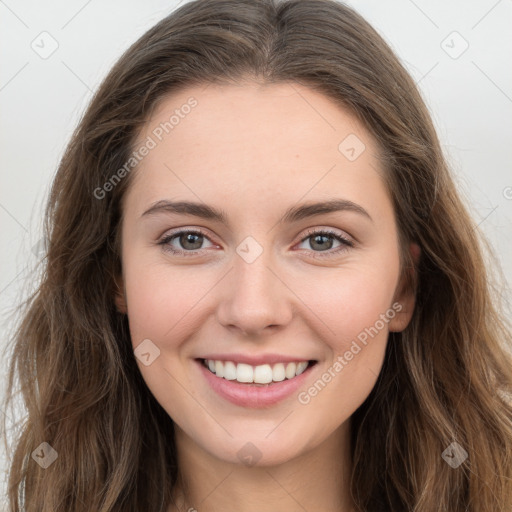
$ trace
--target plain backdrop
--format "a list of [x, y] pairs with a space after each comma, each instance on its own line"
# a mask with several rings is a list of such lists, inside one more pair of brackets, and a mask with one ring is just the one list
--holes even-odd
[[[168, 0], [50, 0], [43, 3], [35, 0], [0, 0], [0, 217], [2, 248], [0, 255], [0, 300], [2, 344], [7, 343], [14, 307], [35, 282], [31, 272], [40, 254], [42, 210], [57, 165], [72, 132], [97, 86], [123, 51], [148, 29], [182, 3]], [[502, 284], [512, 283], [512, 139], [512, 0], [391, 0], [353, 0], [346, 3], [357, 9], [388, 41], [418, 84], [429, 107], [461, 193], [469, 203], [475, 224], [489, 240], [503, 268]], [[2, 379], [9, 360], [3, 360], [1, 365]], [[506, 287], [501, 293], [511, 296]]]

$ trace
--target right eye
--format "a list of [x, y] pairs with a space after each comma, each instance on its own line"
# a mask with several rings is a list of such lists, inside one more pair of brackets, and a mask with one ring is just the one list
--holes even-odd
[[[173, 254], [188, 256], [197, 255], [197, 251], [201, 250], [201, 247], [204, 241], [210, 239], [203, 232], [196, 230], [182, 230], [169, 234], [165, 235], [158, 244], [164, 246], [164, 250], [172, 253]], [[178, 243], [180, 247], [175, 246], [174, 241]], [[211, 246], [215, 245], [210, 242]]]

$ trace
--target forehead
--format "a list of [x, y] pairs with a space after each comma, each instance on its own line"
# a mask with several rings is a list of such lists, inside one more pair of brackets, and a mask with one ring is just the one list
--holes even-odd
[[135, 148], [145, 144], [152, 147], [137, 165], [134, 186], [137, 196], [147, 202], [167, 196], [193, 198], [228, 206], [232, 204], [247, 208], [257, 202], [271, 204], [323, 198], [340, 195], [357, 202], [382, 202], [386, 195], [376, 142], [358, 119], [329, 98], [314, 90], [295, 83], [267, 84], [249, 82], [237, 85], [211, 84], [194, 86], [172, 93], [162, 99], [138, 137]]
[[[230, 152], [259, 149], [268, 156], [285, 154], [289, 151], [300, 149], [300, 155], [306, 155], [312, 151], [324, 150], [331, 154], [333, 149], [338, 154], [338, 144], [344, 136], [351, 134], [358, 135], [367, 147], [374, 144], [366, 130], [353, 115], [325, 95], [296, 83], [263, 84], [248, 82], [237, 85], [233, 84], [225, 85], [211, 84], [194, 86], [172, 93], [162, 99], [138, 139], [143, 139], [149, 135], [156, 139], [156, 143], [174, 141], [175, 151], [186, 141], [188, 150], [191, 143], [198, 149], [215, 145], [220, 150], [230, 148]], [[245, 147], [237, 146], [243, 142]]]

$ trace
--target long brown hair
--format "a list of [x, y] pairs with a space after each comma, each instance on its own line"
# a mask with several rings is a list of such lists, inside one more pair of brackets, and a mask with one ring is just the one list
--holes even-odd
[[[193, 84], [228, 83], [247, 77], [264, 83], [297, 82], [323, 93], [357, 116], [379, 142], [385, 177], [393, 201], [402, 247], [415, 240], [422, 252], [416, 267], [416, 306], [410, 325], [401, 333], [390, 333], [383, 369], [372, 392], [352, 416], [352, 495], [360, 511], [474, 512], [506, 512], [512, 505], [512, 361], [505, 344], [511, 344], [511, 329], [500, 312], [482, 254], [480, 235], [455, 189], [429, 114], [413, 80], [378, 33], [352, 9], [332, 0], [195, 0], [184, 5], [153, 27], [126, 51], [100, 86], [74, 134], [58, 168], [45, 213], [48, 248], [39, 287], [23, 304], [22, 317], [15, 333], [4, 409], [15, 400], [15, 381], [27, 411], [16, 438], [8, 477], [10, 511], [90, 512], [165, 511], [172, 500], [171, 490], [179, 477], [172, 420], [149, 392], [135, 362], [126, 318], [114, 306], [115, 278], [120, 272], [119, 232], [123, 197], [134, 175], [128, 171], [110, 187], [103, 187], [129, 160], [138, 133], [159, 101], [168, 94]], [[468, 457], [455, 469], [442, 454], [461, 454], [463, 449]], [[58, 457], [46, 467], [37, 463], [37, 455], [52, 458]], [[403, 257], [404, 273], [414, 263]]]

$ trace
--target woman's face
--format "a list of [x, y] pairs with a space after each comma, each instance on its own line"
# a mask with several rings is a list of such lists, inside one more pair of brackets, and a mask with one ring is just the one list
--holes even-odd
[[[392, 205], [383, 180], [375, 142], [361, 123], [326, 97], [299, 84], [247, 85], [213, 85], [189, 88], [164, 99], [134, 145], [140, 160], [125, 200], [122, 233], [123, 292], [115, 299], [119, 309], [128, 313], [132, 342], [140, 371], [151, 392], [176, 423], [181, 436], [205, 454], [231, 463], [278, 464], [308, 452], [339, 433], [373, 388], [382, 365], [389, 330], [402, 330], [410, 319], [414, 299], [400, 292], [399, 244]], [[304, 367], [288, 363], [313, 361], [301, 375], [292, 377]], [[202, 362], [209, 359], [213, 370], [226, 372], [225, 378], [214, 374]], [[256, 375], [257, 385], [246, 382]]]

